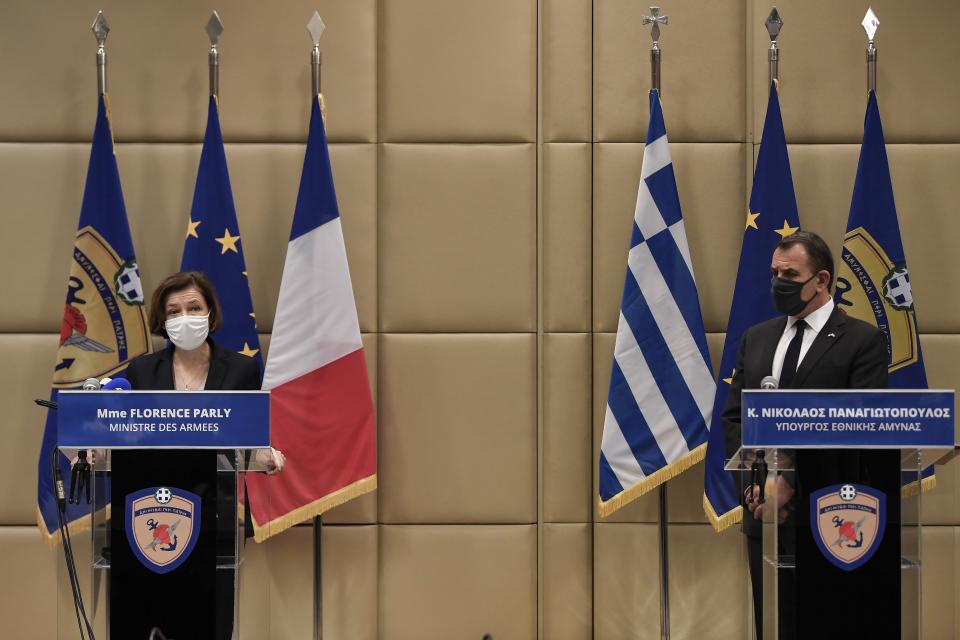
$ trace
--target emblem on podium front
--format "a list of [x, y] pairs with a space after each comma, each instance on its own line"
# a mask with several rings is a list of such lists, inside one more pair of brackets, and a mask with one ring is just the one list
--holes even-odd
[[163, 574], [174, 570], [186, 560], [194, 548], [199, 535], [201, 498], [193, 493], [170, 487], [151, 487], [126, 495], [125, 507], [126, 536], [134, 554], [141, 563], [155, 573]]
[[879, 547], [883, 537], [886, 521], [886, 495], [872, 488], [857, 484], [842, 484], [824, 488], [811, 494], [811, 531], [817, 545], [827, 560], [840, 569], [852, 571], [869, 561]]

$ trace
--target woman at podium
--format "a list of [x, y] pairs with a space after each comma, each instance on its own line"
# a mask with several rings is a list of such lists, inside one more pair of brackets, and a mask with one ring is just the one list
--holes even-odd
[[[235, 462], [233, 451], [197, 450], [115, 451], [112, 459], [110, 631], [114, 638], [146, 639], [155, 627], [172, 639], [229, 639], [232, 635], [237, 574], [235, 535], [238, 493], [234, 474], [228, 471]], [[187, 392], [207, 390], [259, 390], [260, 376], [257, 360], [221, 347], [210, 337], [221, 325], [222, 314], [212, 282], [201, 272], [179, 272], [166, 277], [153, 293], [147, 315], [151, 332], [168, 340], [167, 348], [131, 360], [126, 375], [133, 390], [173, 390]], [[199, 535], [191, 550], [176, 547], [185, 543], [172, 524], [152, 525], [164, 529], [155, 533], [155, 547], [135, 550], [128, 541], [124, 503], [131, 494], [156, 491], [158, 504], [180, 491], [199, 499]], [[174, 569], [150, 567], [149, 554], [180, 552]], [[265, 449], [257, 458], [271, 471], [281, 470], [285, 460], [279, 451]]]

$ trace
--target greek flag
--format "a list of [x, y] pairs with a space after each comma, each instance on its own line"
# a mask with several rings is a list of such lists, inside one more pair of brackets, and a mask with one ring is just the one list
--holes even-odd
[[713, 375], [658, 92], [650, 91], [650, 116], [617, 334], [599, 460], [599, 513], [606, 516], [704, 458], [715, 390]]

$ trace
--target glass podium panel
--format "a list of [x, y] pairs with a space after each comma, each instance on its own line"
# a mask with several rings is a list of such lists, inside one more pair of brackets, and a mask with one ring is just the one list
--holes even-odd
[[[88, 619], [98, 640], [110, 637], [109, 622], [110, 618], [111, 520], [123, 514], [112, 514], [110, 490], [112, 451], [100, 450], [91, 459], [91, 515], [76, 521], [71, 529], [71, 539], [78, 586]], [[263, 472], [264, 468], [258, 463], [254, 450], [231, 449], [216, 451], [217, 480], [216, 495], [216, 571], [232, 573], [234, 606], [233, 639], [240, 638], [239, 611], [239, 586], [242, 576], [244, 553], [248, 528], [245, 519], [244, 496], [244, 474], [248, 472]], [[73, 599], [70, 576], [65, 563], [62, 549], [58, 549], [57, 565], [58, 569], [58, 638], [76, 638], [78, 634], [78, 621]], [[164, 594], [144, 593], [145, 598], [166, 598]]]
[[[810, 518], [809, 506], [792, 504], [796, 479], [796, 451], [785, 449], [752, 450], [741, 449], [734, 458], [727, 461], [725, 469], [743, 474], [753, 483], [762, 480], [765, 501], [762, 515], [763, 555], [763, 638], [778, 639], [783, 619], [792, 620], [794, 615], [796, 575], [796, 518]], [[927, 614], [956, 622], [958, 597], [955, 571], [938, 571], [935, 585], [929, 580], [924, 585], [924, 567], [955, 567], [957, 550], [951, 536], [948, 542], [940, 541], [935, 550], [924, 551], [924, 524], [931, 519], [925, 512], [924, 471], [942, 468], [933, 466], [937, 461], [945, 461], [948, 450], [899, 450], [902, 487], [900, 498], [900, 521], [887, 526], [899, 526], [900, 540], [900, 634], [891, 636], [910, 640], [923, 638], [923, 589], [936, 590], [937, 612], [927, 610]], [[824, 606], [844, 607], [842, 594], [831, 593], [829, 585], [824, 585]], [[932, 490], [939, 492], [953, 491], [952, 485], [944, 484]], [[951, 603], [952, 611], [944, 611], [942, 603]], [[744, 518], [754, 517], [748, 510], [744, 509]], [[862, 611], [850, 615], [865, 615]]]

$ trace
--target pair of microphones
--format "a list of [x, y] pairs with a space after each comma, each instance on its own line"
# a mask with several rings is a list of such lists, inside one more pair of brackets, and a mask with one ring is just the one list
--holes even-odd
[[106, 377], [102, 379], [92, 377], [86, 379], [83, 383], [81, 389], [86, 391], [109, 390], [129, 390], [132, 388], [130, 383], [126, 378], [120, 377], [114, 378]]
[[[77, 459], [71, 466], [71, 476], [68, 503], [78, 505], [82, 494], [85, 499], [85, 504], [91, 504], [91, 464], [88, 458], [88, 451], [80, 448], [77, 452]], [[80, 388], [85, 391], [120, 391], [132, 389], [130, 382], [124, 377], [112, 378], [108, 377], [101, 379], [93, 377], [86, 379]]]

